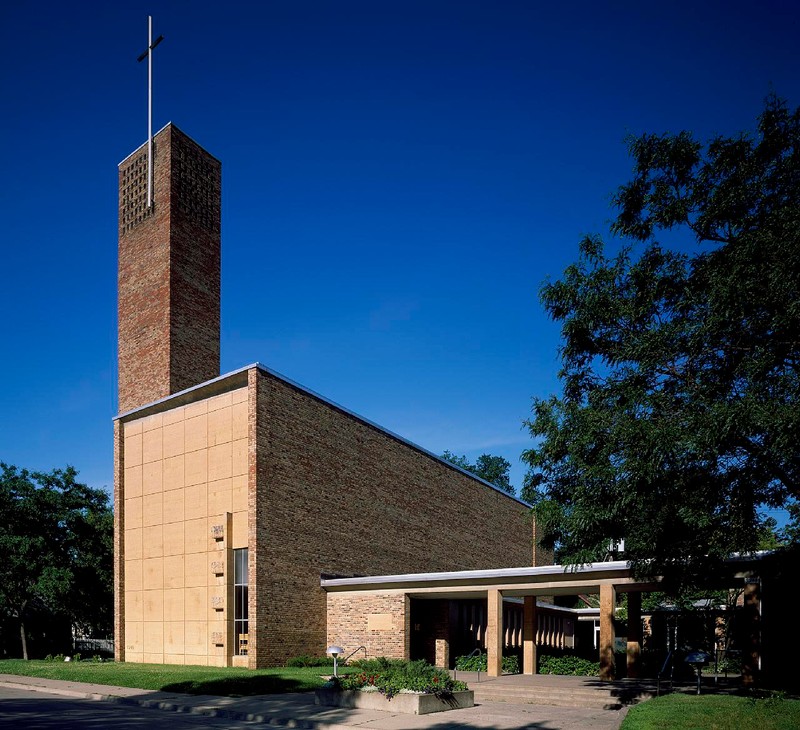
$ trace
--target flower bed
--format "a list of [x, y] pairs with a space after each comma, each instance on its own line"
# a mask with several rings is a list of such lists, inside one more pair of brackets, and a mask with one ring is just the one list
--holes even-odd
[[321, 690], [316, 690], [315, 703], [322, 705], [371, 709], [413, 714], [425, 714], [451, 709], [474, 706], [473, 694], [465, 683], [453, 680], [446, 671], [434, 668], [423, 661], [410, 662], [380, 658], [358, 663], [359, 672], [330, 680]]

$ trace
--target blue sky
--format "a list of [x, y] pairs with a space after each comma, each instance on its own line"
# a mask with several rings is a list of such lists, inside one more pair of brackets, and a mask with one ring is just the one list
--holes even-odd
[[258, 361], [438, 454], [446, 449], [473, 459], [487, 451], [512, 461], [512, 482], [519, 487], [524, 471], [518, 456], [531, 443], [522, 426], [533, 396], [544, 397], [558, 389], [558, 330], [543, 312], [536, 295], [543, 280], [557, 277], [576, 256], [580, 236], [608, 228], [610, 194], [631, 175], [625, 135], [691, 129], [701, 138], [751, 128], [765, 96], [772, 91], [800, 105], [800, 12], [794, 2], [704, 3], [448, 1], [426, 0], [212, 2], [6, 3], [0, 13], [3, 55], [2, 254], [0, 392], [0, 460], [37, 470], [73, 464], [91, 486], [112, 487], [112, 418], [116, 412], [116, 318], [117, 163], [146, 139], [146, 66], [135, 61], [146, 45], [147, 14], [165, 40], [154, 52], [154, 128], [172, 121], [223, 162], [222, 372]]

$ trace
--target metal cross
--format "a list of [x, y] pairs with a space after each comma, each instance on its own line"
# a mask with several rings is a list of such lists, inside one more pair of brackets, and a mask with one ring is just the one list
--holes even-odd
[[152, 34], [152, 16], [148, 16], [148, 48], [137, 58], [137, 62], [142, 62], [146, 57], [148, 60], [148, 171], [147, 204], [148, 210], [152, 206], [153, 188], [153, 147], [152, 124], [152, 50], [164, 39], [162, 34], [153, 43]]

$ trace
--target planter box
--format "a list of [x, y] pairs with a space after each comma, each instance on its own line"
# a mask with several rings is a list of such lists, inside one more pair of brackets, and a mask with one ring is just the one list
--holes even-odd
[[474, 707], [474, 694], [472, 690], [457, 691], [447, 700], [441, 700], [432, 694], [420, 694], [398, 693], [390, 700], [378, 691], [367, 692], [359, 691], [339, 691], [324, 689], [315, 690], [315, 705], [362, 709], [377, 710], [395, 713], [420, 715], [449, 710]]

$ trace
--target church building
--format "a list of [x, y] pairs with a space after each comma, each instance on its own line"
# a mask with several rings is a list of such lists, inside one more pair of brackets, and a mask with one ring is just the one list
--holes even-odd
[[[425, 657], [443, 666], [450, 663], [459, 608], [444, 595], [426, 602], [423, 587], [416, 599], [397, 585], [346, 586], [376, 576], [434, 576], [439, 573], [505, 569], [546, 570], [552, 559], [535, 548], [534, 529], [527, 504], [257, 362], [220, 375], [221, 163], [171, 123], [153, 138], [152, 202], [148, 202], [148, 145], [136, 150], [119, 165], [118, 361], [119, 414], [115, 419], [115, 639], [117, 661], [260, 667], [279, 665], [294, 655], [323, 655], [328, 643], [342, 643], [348, 652], [362, 646], [370, 656]], [[502, 595], [489, 619], [503, 610]]]

